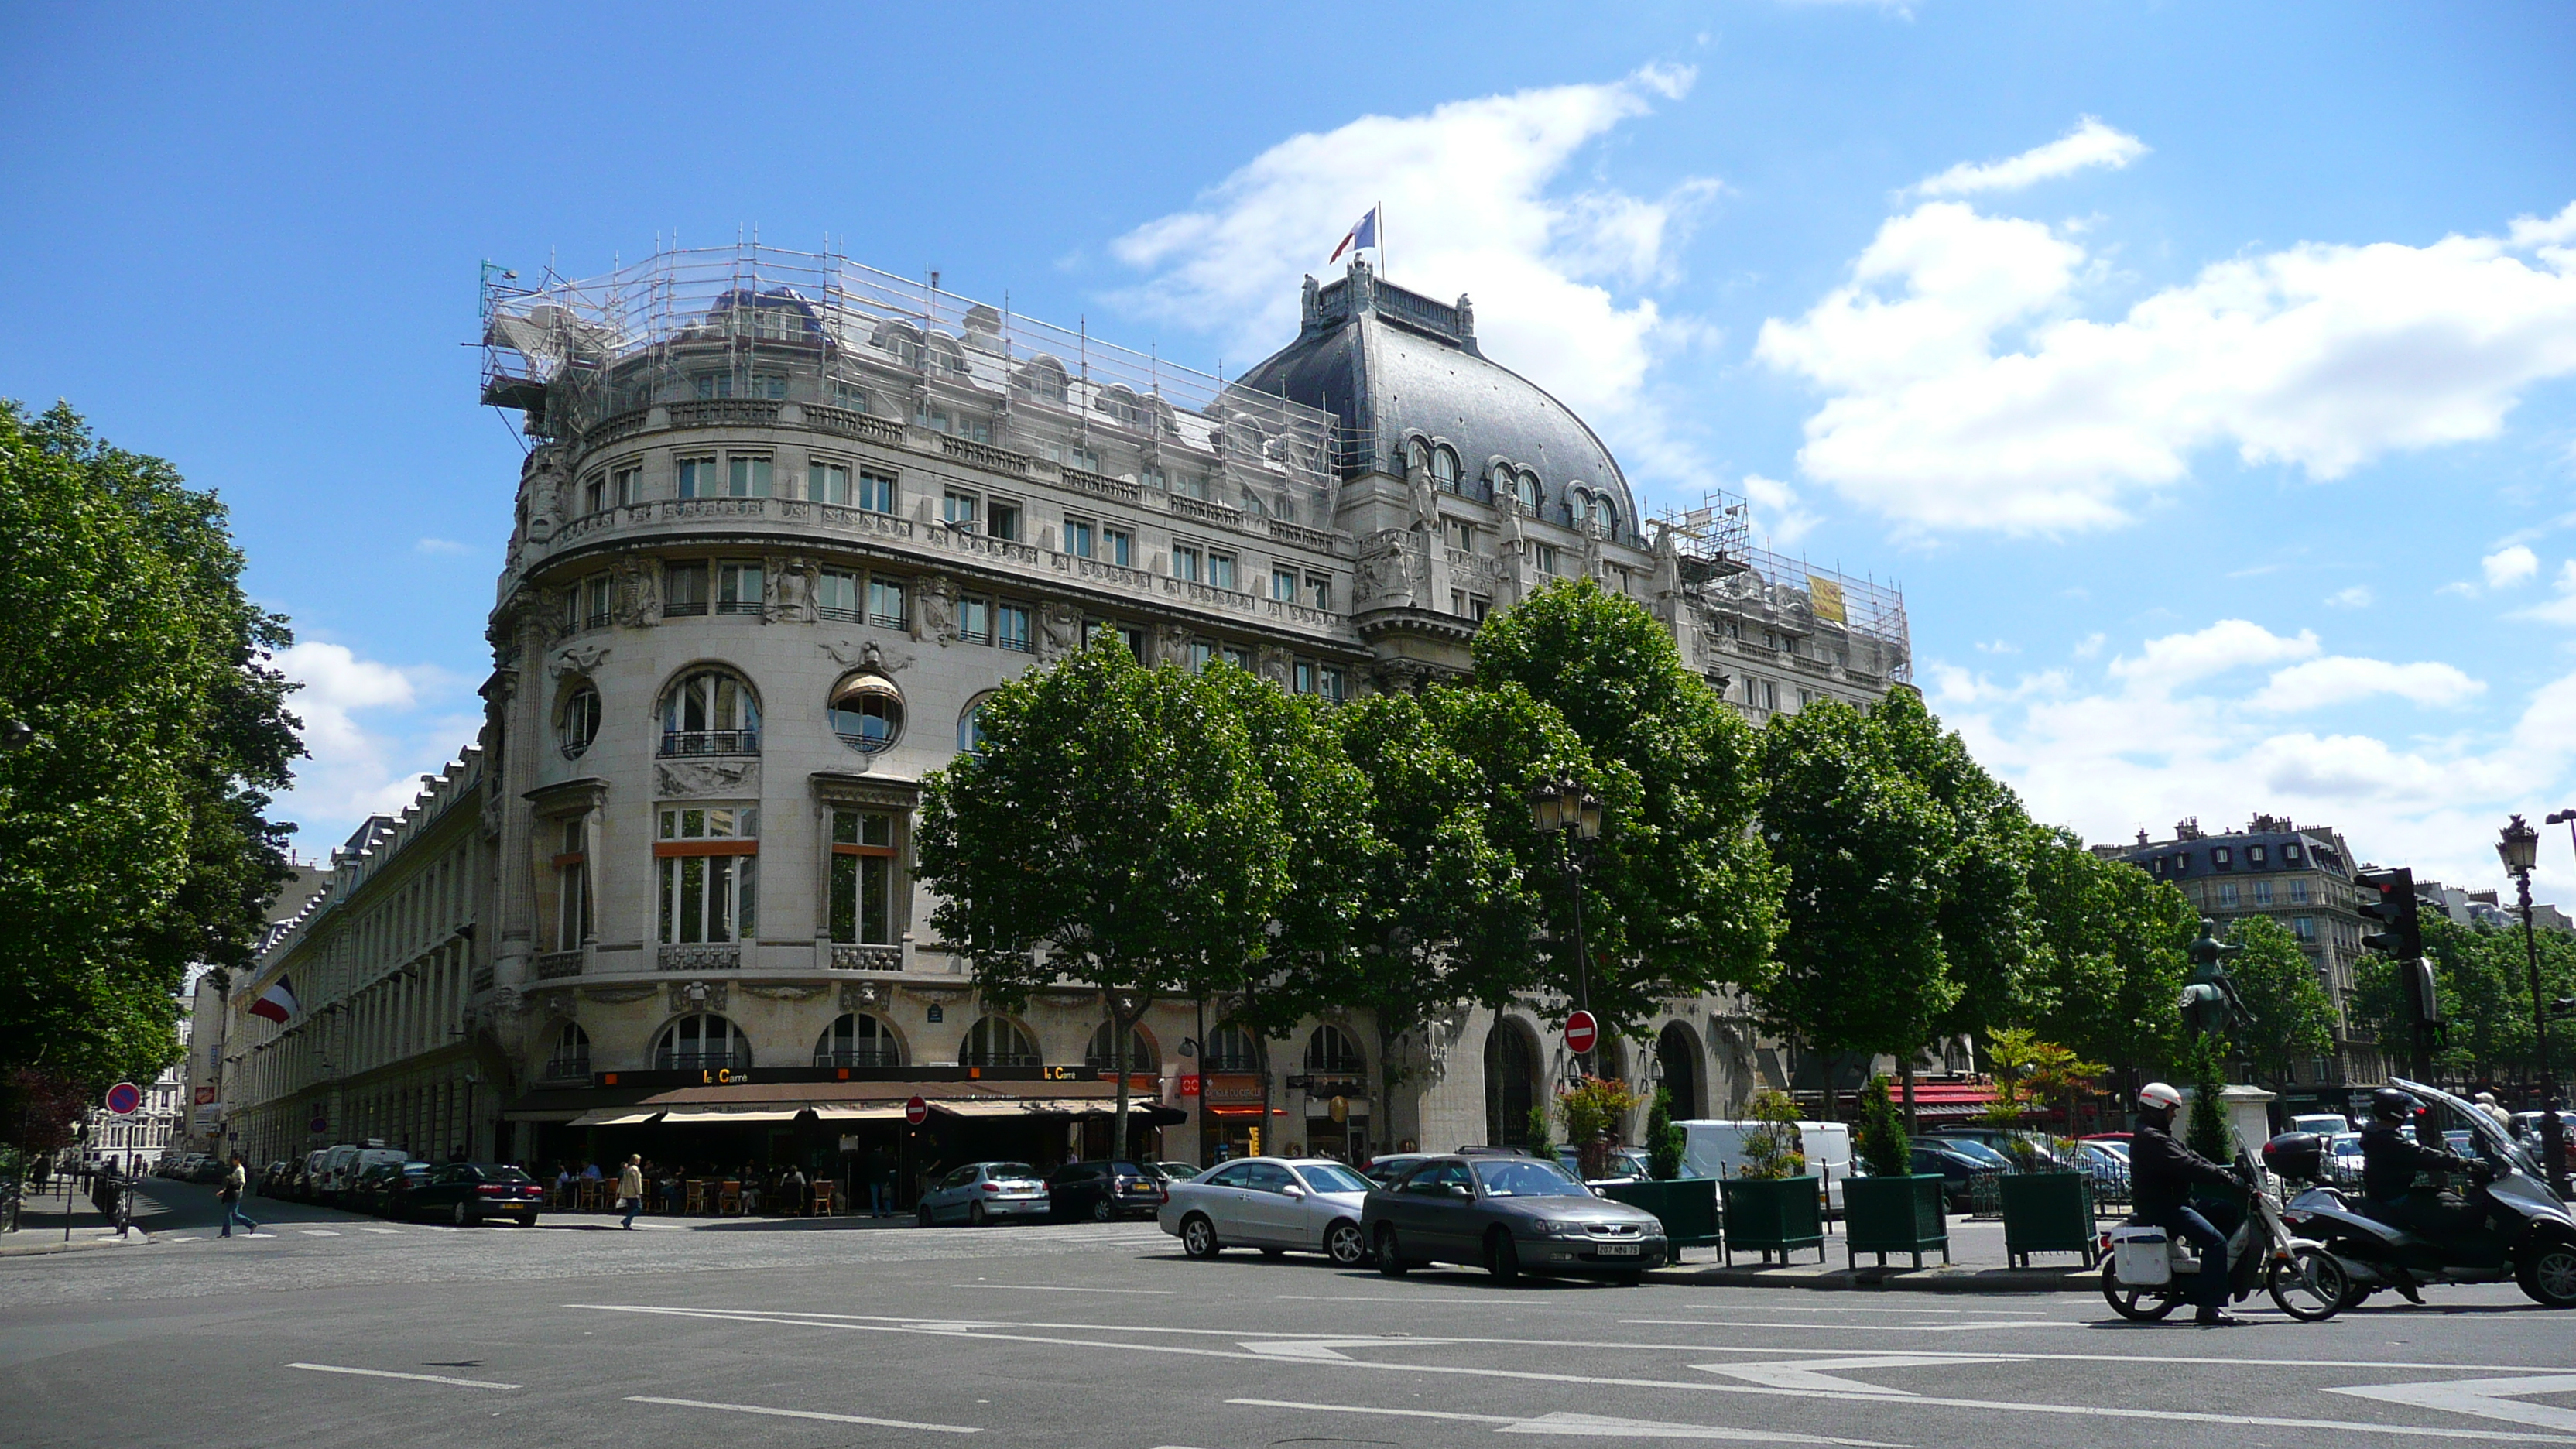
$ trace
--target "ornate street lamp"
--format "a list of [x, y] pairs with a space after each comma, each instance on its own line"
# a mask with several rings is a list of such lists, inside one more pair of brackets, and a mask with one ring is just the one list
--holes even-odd
[[[2526, 948], [2527, 973], [2535, 1021], [2537, 1055], [2542, 1089], [2541, 1129], [2545, 1172], [2553, 1192], [2563, 1187], [2567, 1169], [2565, 1136], [2550, 1058], [2547, 1008], [2543, 997], [2538, 966], [2530, 875], [2536, 863], [2539, 833], [2517, 813], [2501, 831], [2497, 851], [2506, 871], [2515, 877]], [[2569, 818], [2564, 810], [2548, 817], [2550, 824]]]
[[[1529, 796], [1536, 831], [1555, 840], [1572, 896], [1576, 978], [1576, 1008], [1588, 1012], [1588, 964], [1585, 952], [1580, 875], [1603, 828], [1603, 804], [1600, 798], [1577, 780], [1564, 778], [1541, 783]], [[1588, 1072], [1590, 1053], [1580, 1056]]]

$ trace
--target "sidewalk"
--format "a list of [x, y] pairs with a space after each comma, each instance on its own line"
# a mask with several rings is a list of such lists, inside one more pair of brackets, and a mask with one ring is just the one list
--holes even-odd
[[86, 1248], [142, 1245], [148, 1243], [147, 1219], [159, 1216], [161, 1207], [138, 1191], [132, 1198], [130, 1221], [133, 1231], [124, 1238], [88, 1201], [89, 1183], [83, 1179], [70, 1182], [71, 1223], [68, 1238], [65, 1231], [63, 1179], [56, 1178], [42, 1195], [31, 1194], [22, 1209], [17, 1232], [0, 1234], [0, 1257], [56, 1253]]
[[1715, 1261], [1689, 1261], [1647, 1273], [1647, 1281], [1679, 1286], [1974, 1293], [2093, 1292], [2099, 1288], [2099, 1268], [2083, 1266], [2072, 1253], [2034, 1254], [2030, 1268], [2008, 1267], [2001, 1221], [1952, 1219], [1949, 1225], [1951, 1263], [1942, 1264], [1929, 1254], [1922, 1270], [1911, 1268], [1911, 1257], [1889, 1254], [1887, 1267], [1877, 1267], [1875, 1255], [1863, 1254], [1858, 1269], [1850, 1268], [1839, 1231], [1829, 1231], [1821, 1263], [1809, 1252], [1798, 1253], [1794, 1263], [1762, 1265], [1757, 1255], [1739, 1253], [1730, 1267], [1714, 1249], [1692, 1249]]

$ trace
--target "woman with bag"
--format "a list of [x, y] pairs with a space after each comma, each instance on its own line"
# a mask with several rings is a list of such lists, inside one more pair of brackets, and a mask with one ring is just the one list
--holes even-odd
[[261, 1226], [241, 1212], [241, 1204], [247, 1188], [247, 1174], [242, 1154], [234, 1151], [218, 1192], [219, 1201], [226, 1206], [220, 1237], [230, 1238], [235, 1222], [242, 1224], [246, 1235], [259, 1232]]

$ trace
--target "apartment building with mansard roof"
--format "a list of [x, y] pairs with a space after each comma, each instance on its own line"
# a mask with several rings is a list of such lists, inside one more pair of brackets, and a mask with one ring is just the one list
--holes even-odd
[[[360, 1057], [295, 1047], [232, 1108], [264, 1156], [356, 1130], [332, 1119], [356, 1071], [396, 1091], [391, 1130], [454, 1137], [448, 1086], [474, 1080], [473, 1150], [546, 1160], [643, 1149], [666, 1160], [822, 1159], [917, 1143], [898, 1119], [910, 1095], [926, 1098], [941, 1151], [1052, 1157], [1104, 1141], [1107, 1044], [1096, 990], [1043, 991], [1016, 1015], [979, 1004], [964, 962], [931, 933], [911, 850], [920, 779], [974, 743], [979, 700], [1106, 625], [1149, 664], [1234, 660], [1284, 689], [1338, 698], [1463, 675], [1479, 621], [1555, 577], [1588, 576], [1636, 598], [1672, 629], [1686, 659], [1757, 721], [1823, 696], [1866, 703], [1908, 676], [1905, 610], [1896, 591], [1752, 549], [1735, 499], [1648, 521], [1609, 447], [1547, 391], [1482, 353], [1469, 299], [1443, 302], [1388, 284], [1359, 263], [1330, 284], [1306, 283], [1299, 336], [1244, 376], [1222, 379], [835, 258], [744, 248], [663, 254], [603, 278], [487, 290], [485, 402], [520, 413], [529, 444], [489, 631], [494, 660], [482, 741], [395, 833], [354, 846], [349, 882], [265, 952], [244, 1002], [278, 974], [324, 986], [305, 1012], [330, 1011], [432, 951], [460, 951], [462, 995], [435, 997], [442, 1020]], [[1462, 1010], [1406, 1045], [1404, 1101], [1376, 1102], [1375, 1033], [1345, 1012], [1263, 1045], [1168, 1001], [1148, 1012], [1132, 1052], [1166, 1155], [1201, 1161], [1222, 1142], [1357, 1153], [1373, 1143], [1513, 1141], [1561, 1063], [1543, 1009]], [[1758, 1073], [1751, 1025], [1724, 999], [1675, 1000], [1641, 1038], [1604, 1046], [1604, 1071], [1673, 1087], [1686, 1115], [1740, 1104]], [[467, 902], [399, 939], [330, 925], [456, 829], [487, 857]], [[252, 1046], [297, 1028], [238, 1021]]]

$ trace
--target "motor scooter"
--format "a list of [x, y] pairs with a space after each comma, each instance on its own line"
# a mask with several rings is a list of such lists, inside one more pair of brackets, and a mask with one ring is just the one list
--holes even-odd
[[2392, 1085], [2444, 1110], [2469, 1132], [2485, 1181], [2473, 1183], [2464, 1200], [2466, 1222], [2459, 1232], [2428, 1233], [2379, 1221], [2360, 1197], [2323, 1182], [2321, 1172], [2301, 1174], [2319, 1179], [2291, 1199], [2284, 1217], [2293, 1228], [2321, 1242], [2348, 1268], [2346, 1307], [2386, 1288], [2414, 1298], [2423, 1285], [2513, 1282], [2529, 1297], [2548, 1308], [2576, 1307], [2576, 1214], [2548, 1185], [2539, 1164], [2492, 1119], [2458, 1097], [2418, 1083], [2392, 1078]]
[[[2353, 1291], [2350, 1274], [2340, 1259], [2322, 1243], [2295, 1232], [2284, 1216], [2284, 1208], [2240, 1139], [2234, 1168], [2249, 1205], [2226, 1241], [2231, 1299], [2242, 1303], [2260, 1282], [2284, 1314], [2303, 1322], [2323, 1321], [2340, 1311]], [[2150, 1322], [2164, 1319], [2187, 1300], [2202, 1261], [2187, 1242], [2174, 1239], [2166, 1229], [2133, 1218], [2103, 1235], [2102, 1293], [2114, 1311], [2131, 1321]]]

